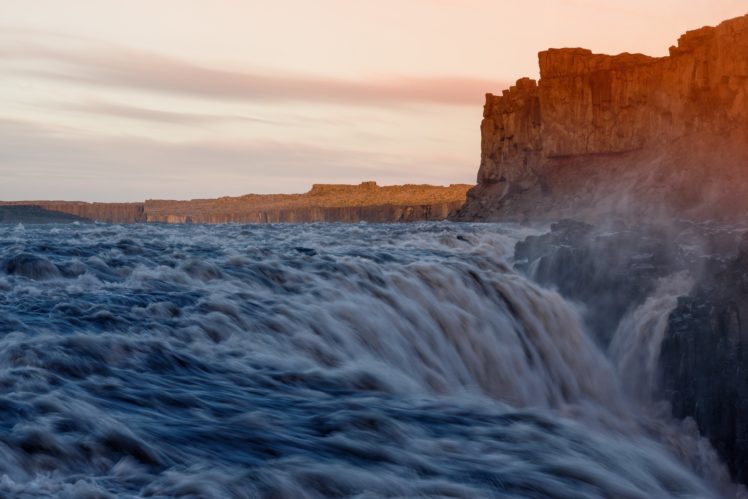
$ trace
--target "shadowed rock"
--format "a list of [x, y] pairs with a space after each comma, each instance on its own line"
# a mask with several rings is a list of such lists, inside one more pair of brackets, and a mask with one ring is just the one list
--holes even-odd
[[[665, 316], [664, 335], [656, 350], [653, 386], [655, 399], [671, 402], [673, 415], [679, 419], [690, 417], [695, 420], [702, 435], [708, 438], [728, 466], [735, 480], [748, 483], [748, 331], [745, 325], [748, 314], [748, 234], [739, 240], [740, 232], [733, 227], [708, 224], [674, 223], [667, 227], [643, 224], [615, 224], [611, 226], [598, 226], [567, 220], [553, 224], [549, 233], [529, 237], [515, 246], [515, 267], [543, 284], [558, 289], [561, 294], [581, 305], [586, 324], [602, 347], [607, 350], [628, 314], [641, 314], [640, 305], [653, 296], [661, 279], [686, 270], [696, 283], [694, 290], [677, 299], [677, 306]], [[638, 333], [624, 330], [627, 335]]]
[[724, 458], [736, 479], [748, 484], [748, 324], [748, 236], [744, 236], [738, 257], [722, 272], [705, 280], [687, 297], [681, 298], [676, 309], [670, 316], [667, 333], [661, 349], [660, 362], [663, 395], [671, 402], [674, 415], [681, 418], [689, 416], [695, 419], [702, 434], [708, 437], [714, 446]]
[[11, 224], [15, 224], [22, 223], [26, 224], [49, 223], [91, 222], [88, 219], [78, 216], [51, 210], [45, 209], [39, 206], [30, 205], [28, 206], [0, 206], [0, 223]]

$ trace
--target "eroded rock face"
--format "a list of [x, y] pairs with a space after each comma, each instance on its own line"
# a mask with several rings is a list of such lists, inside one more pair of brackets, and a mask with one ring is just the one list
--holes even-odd
[[[653, 375], [650, 387], [652, 399], [669, 401], [675, 418], [693, 418], [701, 435], [709, 439], [737, 482], [748, 483], [748, 325], [748, 236], [743, 226], [706, 223], [674, 222], [666, 226], [620, 221], [605, 226], [564, 220], [552, 225], [550, 232], [527, 238], [515, 246], [515, 267], [543, 285], [555, 288], [568, 299], [580, 305], [585, 325], [619, 368], [632, 369], [629, 363], [618, 364], [616, 341], [627, 318], [643, 319], [642, 326], [652, 319], [665, 321], [661, 344], [653, 343], [635, 329], [622, 329], [627, 336], [637, 333], [633, 340], [647, 352], [655, 352]], [[693, 289], [679, 289], [675, 309], [653, 310], [657, 315], [643, 316], [642, 304], [657, 294], [660, 283], [686, 271], [694, 284]], [[635, 365], [632, 372], [621, 372], [621, 379], [641, 381]], [[637, 364], [646, 360], [637, 356]]]
[[482, 147], [481, 165], [478, 175], [478, 183], [507, 182], [511, 184], [531, 183], [536, 181], [538, 173], [532, 170], [540, 163], [542, 147], [540, 105], [537, 82], [526, 78], [519, 81], [501, 96], [487, 95], [484, 110], [484, 119], [481, 125]]
[[34, 206], [52, 212], [63, 213], [91, 221], [97, 221], [109, 223], [138, 223], [146, 221], [143, 203], [93, 203], [73, 201], [23, 201], [19, 202], [0, 202], [0, 206]]
[[17, 223], [30, 224], [67, 223], [80, 222], [89, 222], [91, 220], [59, 211], [47, 210], [35, 205], [11, 206], [4, 206], [0, 205], [0, 224], [19, 224]]
[[746, 173], [748, 169], [748, 15], [684, 34], [667, 57], [655, 58], [637, 54], [599, 55], [584, 49], [553, 49], [539, 53], [540, 82], [523, 79], [500, 96], [487, 95], [482, 126], [482, 158], [477, 183], [458, 219], [499, 219], [556, 218], [560, 215], [590, 218], [597, 214], [644, 204], [700, 216], [748, 211]]
[[582, 305], [584, 321], [602, 348], [607, 348], [618, 325], [625, 313], [642, 303], [654, 290], [659, 279], [687, 267], [689, 263], [681, 251], [673, 234], [674, 230], [664, 230], [660, 227], [619, 223], [611, 227], [600, 227], [571, 220], [563, 220], [551, 225], [551, 231], [542, 235], [528, 237], [515, 246], [515, 267], [540, 284], [557, 289], [564, 297]]
[[[28, 209], [32, 206], [52, 212], [71, 214], [84, 219], [112, 223], [287, 223], [324, 222], [408, 222], [446, 219], [450, 213], [458, 209], [464, 204], [466, 193], [470, 186], [461, 184], [447, 186], [413, 185], [380, 186], [370, 181], [357, 185], [335, 184], [315, 184], [309, 192], [302, 194], [249, 195], [214, 199], [198, 199], [186, 201], [148, 200], [143, 203], [93, 203], [56, 201], [0, 202], [0, 207], [4, 206]], [[4, 221], [0, 210], [0, 222]]]
[[145, 204], [147, 222], [170, 223], [294, 223], [317, 222], [402, 222], [428, 220], [445, 220], [450, 213], [463, 205], [469, 185], [436, 186], [422, 185], [379, 186], [374, 182], [364, 182], [358, 185], [334, 184], [315, 184], [309, 192], [302, 194], [252, 195], [214, 199], [183, 201], [148, 200]]
[[669, 318], [668, 331], [661, 348], [660, 363], [663, 396], [671, 402], [674, 416], [682, 418], [689, 416], [697, 422], [700, 432], [708, 438], [726, 462], [736, 480], [748, 484], [748, 323], [748, 237], [744, 237], [738, 257], [722, 272], [703, 282], [688, 296], [680, 299], [676, 309]]

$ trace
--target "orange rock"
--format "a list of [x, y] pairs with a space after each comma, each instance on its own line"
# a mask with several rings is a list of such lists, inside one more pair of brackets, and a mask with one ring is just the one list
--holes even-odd
[[212, 199], [198, 199], [186, 201], [148, 200], [143, 203], [96, 203], [53, 201], [0, 202], [0, 205], [33, 205], [49, 210], [76, 215], [86, 219], [114, 223], [257, 223], [348, 222], [396, 222], [446, 219], [448, 215], [463, 205], [469, 185], [457, 184], [447, 186], [415, 185], [411, 184], [381, 187], [371, 181], [357, 185], [335, 184], [314, 184], [311, 190], [304, 194], [250, 195]]
[[461, 207], [465, 200], [468, 185], [452, 185], [447, 187], [424, 185], [379, 186], [374, 182], [364, 182], [358, 185], [334, 184], [314, 184], [311, 190], [303, 194], [251, 195], [203, 200], [179, 201], [146, 200], [145, 211], [148, 222], [171, 223], [225, 223], [229, 222], [248, 223], [359, 222], [392, 222], [446, 219], [449, 213]]
[[[478, 181], [460, 215], [462, 219], [491, 218], [530, 218], [552, 214], [560, 209], [574, 215], [573, 204], [599, 204], [602, 200], [597, 190], [608, 192], [610, 186], [602, 186], [606, 179], [620, 183], [621, 190], [637, 183], [638, 193], [627, 191], [629, 199], [646, 197], [654, 190], [660, 194], [646, 203], [662, 201], [662, 188], [654, 180], [673, 182], [666, 198], [678, 200], [677, 208], [697, 208], [709, 217], [726, 204], [732, 207], [741, 195], [747, 200], [739, 209], [748, 211], [748, 188], [739, 194], [734, 180], [748, 180], [748, 19], [748, 15], [684, 34], [668, 57], [656, 58], [638, 54], [600, 55], [581, 48], [552, 49], [539, 53], [540, 82], [523, 79], [499, 96], [487, 95], [482, 126], [482, 153]], [[700, 191], [690, 207], [680, 194], [688, 182], [707, 182], [712, 193], [724, 190], [724, 200]], [[594, 176], [602, 185], [599, 190], [584, 179], [572, 183], [566, 170], [572, 166], [588, 177]], [[583, 184], [593, 192], [578, 190]], [[606, 175], [599, 175], [601, 169], [609, 169]]]

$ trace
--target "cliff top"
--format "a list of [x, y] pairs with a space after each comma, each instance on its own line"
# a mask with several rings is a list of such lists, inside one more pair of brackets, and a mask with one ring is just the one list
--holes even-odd
[[[632, 67], [653, 64], [669, 57], [654, 57], [636, 53], [623, 53], [615, 55], [598, 54], [584, 48], [552, 48], [538, 53], [541, 79], [543, 79], [610, 70], [625, 70]], [[680, 37], [676, 46], [670, 47], [670, 58], [697, 50], [702, 50], [710, 44], [715, 42], [718, 37], [722, 37], [727, 43], [738, 43], [748, 32], [748, 14], [743, 16], [724, 21], [715, 27], [707, 26], [687, 32]]]
[[540, 80], [521, 79], [497, 96], [487, 93], [481, 128], [481, 160], [476, 187], [456, 217], [463, 220], [510, 219], [530, 220], [563, 217], [596, 219], [612, 216], [653, 213], [682, 218], [744, 218], [748, 211], [748, 15], [684, 33], [666, 57], [626, 53], [615, 55], [596, 54], [585, 48], [550, 49], [539, 53]]
[[215, 199], [195, 199], [188, 201], [146, 200], [146, 208], [149, 213], [167, 212], [171, 214], [190, 214], [194, 213], [227, 212], [237, 213], [261, 210], [316, 207], [327, 208], [372, 206], [383, 205], [410, 206], [465, 202], [467, 190], [472, 186], [465, 184], [454, 184], [447, 186], [420, 185], [412, 184], [385, 186], [378, 186], [373, 180], [355, 185], [343, 184], [314, 184], [308, 193], [298, 194], [252, 194], [236, 197], [226, 197]]

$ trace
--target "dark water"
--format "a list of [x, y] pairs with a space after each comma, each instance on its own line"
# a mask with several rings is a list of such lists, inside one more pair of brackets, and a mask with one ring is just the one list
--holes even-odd
[[712, 497], [721, 492], [719, 468], [707, 443], [624, 392], [620, 370], [650, 369], [659, 316], [670, 307], [671, 286], [642, 313], [656, 314], [649, 320], [631, 321], [615, 334], [627, 338], [626, 327], [637, 333], [635, 339], [618, 338], [619, 359], [609, 359], [589, 340], [573, 306], [551, 291], [539, 288], [511, 270], [512, 245], [530, 230], [498, 225], [414, 225], [198, 226], [0, 226], [0, 496], [9, 497], [270, 497], [274, 498], [373, 497]]

